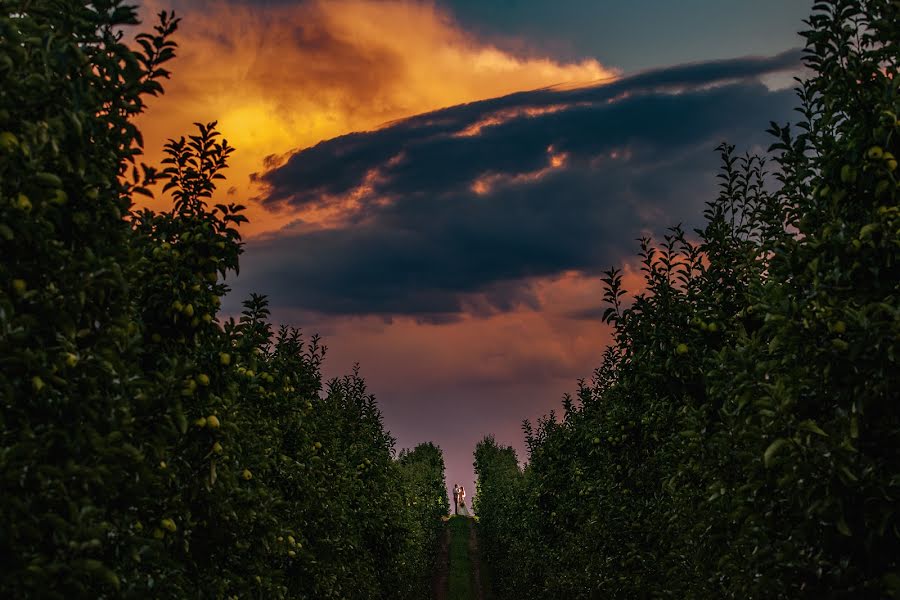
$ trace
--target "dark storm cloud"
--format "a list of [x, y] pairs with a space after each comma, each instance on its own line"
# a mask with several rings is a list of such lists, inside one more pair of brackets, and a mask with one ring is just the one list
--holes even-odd
[[[732, 80], [749, 80], [761, 75], [797, 67], [800, 57], [799, 51], [791, 51], [769, 58], [746, 58], [687, 65], [644, 73], [601, 86], [563, 91], [548, 89], [513, 94], [509, 96], [462, 105], [407, 119], [376, 131], [341, 136], [296, 153], [282, 166], [257, 177], [270, 188], [264, 202], [303, 205], [321, 200], [323, 196], [341, 196], [362, 185], [368, 173], [377, 168], [379, 193], [446, 190], [448, 186], [467, 184], [480, 172], [527, 172], [539, 167], [549, 144], [561, 151], [589, 151], [591, 146], [610, 145], [613, 134], [622, 138], [626, 128], [647, 128], [643, 120], [657, 121], [669, 111], [693, 112], [694, 120], [684, 123], [665, 123], [658, 132], [672, 137], [710, 133], [685, 131], [702, 125], [697, 119], [710, 121], [705, 125], [722, 128], [742, 125], [733, 115], [747, 108], [758, 113], [758, 92], [749, 96], [733, 95], [731, 108], [722, 102], [722, 94], [704, 93], [703, 87]], [[453, 135], [492, 115], [502, 115], [504, 111], [552, 109], [567, 105], [569, 109], [536, 117], [524, 115], [507, 120], [501, 126], [487, 127], [479, 136], [457, 137]], [[694, 93], [682, 98], [671, 93], [683, 89]], [[630, 94], [630, 101], [615, 101], [624, 94]], [[597, 131], [600, 126], [610, 127], [614, 131]]]
[[[767, 59], [744, 59], [685, 66], [637, 75], [600, 87], [562, 91], [540, 90], [459, 106], [401, 121], [376, 131], [343, 136], [296, 153], [282, 165], [258, 177], [269, 189], [266, 204], [286, 203], [302, 207], [354, 195], [353, 211], [345, 225], [324, 229], [296, 227], [250, 244], [236, 292], [255, 290], [269, 294], [275, 306], [339, 315], [406, 315], [429, 321], [448, 321], [462, 313], [484, 314], [537, 304], [528, 280], [572, 270], [592, 274], [633, 254], [633, 241], [645, 227], [658, 229], [677, 222], [696, 222], [705, 201], [715, 194], [716, 145], [725, 139], [742, 147], [767, 145], [766, 123], [788, 118], [794, 95], [786, 91], [771, 92], [755, 78], [773, 71], [796, 67], [798, 55], [794, 52]], [[499, 120], [471, 135], [458, 135], [492, 116]], [[483, 182], [479, 194], [472, 190], [476, 181]]]

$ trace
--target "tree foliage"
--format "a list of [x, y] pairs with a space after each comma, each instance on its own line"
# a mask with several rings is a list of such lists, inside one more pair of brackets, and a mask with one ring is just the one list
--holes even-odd
[[900, 412], [898, 408], [898, 251], [900, 244], [897, 161], [900, 105], [897, 76], [900, 4], [890, 0], [832, 0], [815, 3], [808, 25], [805, 61], [813, 75], [798, 84], [800, 121], [793, 127], [771, 124], [775, 140], [768, 157], [735, 154], [733, 146], [721, 146], [720, 196], [708, 203], [704, 226], [693, 239], [676, 226], [660, 241], [642, 239], [640, 257], [645, 289], [629, 303], [618, 269], [606, 273], [606, 319], [615, 337], [591, 383], [582, 383], [576, 399], [566, 398], [564, 415], [525, 428], [531, 459], [524, 473], [512, 468], [509, 458], [486, 441], [476, 450], [481, 523], [497, 572], [529, 574], [530, 581], [507, 597], [836, 598], [900, 597], [900, 525], [896, 508], [900, 500]]
[[529, 521], [530, 514], [525, 512], [526, 478], [520, 470], [515, 450], [511, 447], [498, 445], [493, 436], [488, 436], [476, 445], [474, 467], [476, 478], [476, 495], [473, 507], [479, 518], [478, 524], [482, 555], [493, 568], [491, 574], [492, 584], [509, 597], [522, 597], [526, 590], [534, 586], [537, 573], [519, 571], [518, 557], [530, 554], [527, 544], [533, 538], [532, 527], [538, 525]]
[[[195, 134], [169, 142], [160, 171], [137, 162], [144, 142], [132, 119], [143, 111], [147, 97], [161, 93], [178, 20], [164, 11], [156, 27], [126, 45], [122, 32], [138, 25], [135, 8], [117, 0], [0, 2], [0, 481], [0, 564], [0, 596], [11, 598], [350, 598], [417, 597], [421, 589], [409, 582], [422, 579], [436, 518], [435, 482], [444, 477], [440, 451], [433, 447], [394, 458], [394, 441], [384, 429], [378, 408], [358, 372], [323, 384], [320, 368], [326, 348], [289, 327], [271, 328], [266, 298], [252, 295], [238, 319], [218, 314], [226, 273], [237, 273], [242, 246], [238, 228], [246, 219], [240, 204], [214, 204], [211, 197], [233, 150], [211, 124], [198, 124]], [[135, 194], [148, 195], [157, 181], [173, 200], [171, 211], [135, 210]]]
[[408, 553], [408, 575], [395, 585], [399, 595], [404, 593], [411, 596], [425, 598], [430, 595], [431, 575], [435, 567], [436, 551], [445, 526], [442, 520], [450, 511], [445, 482], [445, 466], [442, 450], [431, 442], [420, 444], [413, 449], [400, 451], [398, 462], [403, 482], [402, 488], [407, 494], [401, 505], [409, 514], [407, 521], [412, 524], [406, 535], [406, 542], [414, 549]]

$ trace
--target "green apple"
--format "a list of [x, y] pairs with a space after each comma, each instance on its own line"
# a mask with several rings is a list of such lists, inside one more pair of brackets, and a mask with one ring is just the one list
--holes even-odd
[[868, 159], [876, 160], [881, 159], [883, 155], [883, 149], [878, 146], [873, 146], [868, 149], [867, 154]]

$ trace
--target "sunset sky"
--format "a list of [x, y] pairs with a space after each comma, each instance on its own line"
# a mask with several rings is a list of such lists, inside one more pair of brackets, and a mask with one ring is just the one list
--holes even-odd
[[[548, 413], [597, 366], [609, 334], [598, 318], [602, 312], [600, 271], [622, 265], [633, 288], [639, 284], [633, 260], [637, 236], [675, 224], [698, 225], [704, 202], [716, 194], [717, 144], [726, 140], [743, 150], [760, 151], [768, 147], [767, 123], [792, 120], [792, 77], [800, 74], [799, 31], [812, 3], [805, 0], [555, 0], [417, 0], [225, 1], [152, 0], [142, 4], [145, 23], [161, 9], [173, 9], [183, 18], [165, 96], [153, 100], [139, 124], [145, 135], [147, 162], [158, 162], [164, 140], [191, 132], [191, 122], [216, 120], [236, 152], [219, 196], [249, 205], [241, 272], [223, 309], [233, 315], [251, 291], [269, 295], [275, 321], [322, 334], [328, 348], [326, 375], [341, 375], [358, 363], [400, 448], [431, 440], [444, 449], [449, 487], [460, 481], [473, 496], [472, 450], [485, 433], [524, 452], [520, 422]], [[167, 199], [159, 197], [148, 205], [165, 209]]]

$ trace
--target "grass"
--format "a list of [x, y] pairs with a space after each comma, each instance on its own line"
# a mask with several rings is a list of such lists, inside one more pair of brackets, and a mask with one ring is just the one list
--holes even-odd
[[[490, 566], [486, 560], [482, 560], [482, 554], [478, 558], [481, 578], [482, 598], [485, 600], [495, 600], [491, 583], [492, 579], [492, 572]], [[475, 517], [474, 522], [472, 526], [475, 527], [480, 541], [481, 537], [477, 517]], [[479, 549], [479, 554], [481, 550]]]
[[449, 587], [448, 600], [469, 600], [473, 596], [472, 583], [472, 571], [468, 548], [469, 533], [471, 524], [470, 519], [458, 516], [451, 516], [447, 524], [450, 531], [449, 554], [449, 570], [448, 581]]

